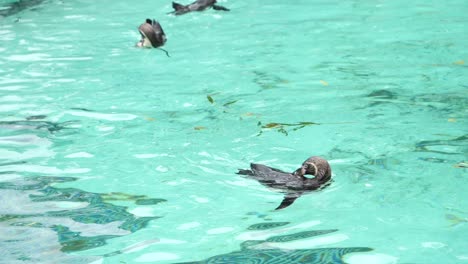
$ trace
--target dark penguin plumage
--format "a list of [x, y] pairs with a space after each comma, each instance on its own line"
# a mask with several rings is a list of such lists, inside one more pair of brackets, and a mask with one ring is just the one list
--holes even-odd
[[141, 35], [141, 39], [137, 44], [137, 46], [142, 47], [157, 48], [163, 46], [167, 40], [164, 32], [159, 22], [155, 21], [157, 20], [146, 19], [145, 23], [141, 24], [138, 29]]
[[202, 11], [206, 9], [211, 7], [216, 10], [229, 11], [231, 11], [229, 9], [222, 6], [216, 5], [216, 0], [198, 0], [188, 5], [184, 5], [174, 2], [172, 4], [173, 9], [174, 7], [174, 11], [169, 13], [171, 13], [176, 15], [180, 15], [185, 14], [189, 12], [196, 11]]
[[[272, 188], [279, 189], [287, 193], [281, 203], [275, 210], [282, 209], [290, 205], [305, 192], [319, 189], [325, 185], [331, 178], [331, 169], [328, 162], [321, 157], [313, 156], [304, 161], [301, 167], [292, 173], [286, 172], [260, 164], [251, 163], [250, 170], [239, 169], [238, 174], [244, 175], [257, 180], [264, 185]], [[311, 175], [316, 176], [313, 178], [308, 178], [303, 175]]]

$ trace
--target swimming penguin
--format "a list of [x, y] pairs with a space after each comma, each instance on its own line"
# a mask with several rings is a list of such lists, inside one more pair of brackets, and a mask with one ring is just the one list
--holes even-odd
[[[164, 45], [167, 40], [166, 36], [159, 22], [152, 20], [148, 18], [144, 23], [140, 25], [138, 29], [141, 35], [141, 40], [135, 45], [139, 47], [154, 48], [158, 48]], [[161, 48], [161, 50], [165, 51], [167, 56], [169, 56], [168, 52]]]
[[185, 14], [192, 11], [202, 11], [206, 9], [211, 7], [215, 10], [230, 11], [229, 9], [222, 6], [216, 5], [217, 0], [196, 0], [196, 1], [188, 5], [184, 5], [174, 2], [172, 2], [172, 6], [175, 10], [170, 14], [180, 15]]
[[[246, 175], [250, 178], [256, 179], [262, 184], [269, 187], [281, 190], [286, 193], [284, 198], [280, 205], [275, 210], [283, 209], [290, 205], [305, 192], [316, 190], [327, 185], [327, 183], [331, 178], [331, 169], [329, 163], [323, 158], [316, 156], [312, 156], [303, 162], [302, 166], [295, 171], [291, 173], [286, 172], [260, 164], [251, 163], [250, 170], [239, 169], [237, 174]], [[313, 178], [305, 177], [304, 175], [311, 175], [316, 176]]]

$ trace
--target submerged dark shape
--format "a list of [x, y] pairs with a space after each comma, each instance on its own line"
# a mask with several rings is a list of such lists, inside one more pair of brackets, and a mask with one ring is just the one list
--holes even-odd
[[45, 0], [20, 0], [13, 2], [0, 7], [0, 17], [5, 17], [14, 15], [23, 11], [24, 10], [40, 5]]
[[[140, 25], [138, 29], [141, 35], [141, 40], [135, 45], [139, 47], [154, 48], [158, 48], [164, 45], [167, 40], [166, 36], [159, 22], [153, 19], [153, 20], [147, 18], [145, 22]], [[169, 56], [168, 52], [161, 48], [159, 49], [165, 51], [167, 56]]]
[[227, 8], [222, 6], [216, 5], [217, 0], [196, 0], [196, 1], [188, 5], [184, 5], [174, 2], [172, 2], [172, 6], [175, 10], [170, 14], [180, 15], [185, 14], [189, 12], [196, 11], [202, 11], [206, 9], [211, 7], [215, 10], [227, 11], [231, 11]]
[[[251, 163], [251, 169], [249, 170], [239, 169], [238, 174], [244, 175], [257, 180], [261, 183], [266, 186], [284, 191], [286, 193], [284, 198], [280, 205], [274, 210], [283, 209], [290, 205], [305, 192], [319, 189], [320, 188], [326, 186], [325, 184], [331, 179], [331, 169], [328, 162], [324, 159], [316, 156], [312, 156], [305, 161], [302, 166], [292, 173], [286, 172], [260, 164]], [[303, 175], [311, 175], [316, 176], [313, 178], [308, 178]]]

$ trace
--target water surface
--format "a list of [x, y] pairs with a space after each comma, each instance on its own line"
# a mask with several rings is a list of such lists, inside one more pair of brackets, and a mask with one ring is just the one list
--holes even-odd
[[[468, 232], [467, 174], [468, 36], [467, 4], [463, 0], [443, 1], [241, 1], [221, 1], [231, 12], [206, 11], [177, 17], [165, 14], [172, 10], [170, 1], [122, 3], [111, 1], [20, 1], [32, 4], [20, 6], [13, 1], [1, 1], [0, 28], [0, 247], [0, 263], [171, 263], [199, 261], [229, 263], [288, 261], [292, 263], [468, 263], [466, 236]], [[283, 195], [236, 174], [238, 168], [247, 168], [250, 162], [266, 164], [290, 172], [311, 155], [319, 155], [331, 161], [334, 182], [326, 189], [302, 196], [291, 207], [273, 212]], [[168, 57], [160, 50], [134, 48], [139, 36], [137, 28], [147, 17], [159, 20], [167, 35]]]

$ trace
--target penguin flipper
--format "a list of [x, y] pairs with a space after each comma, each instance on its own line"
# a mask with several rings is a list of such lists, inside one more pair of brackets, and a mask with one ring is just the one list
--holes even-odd
[[294, 201], [302, 195], [302, 193], [289, 193], [287, 194], [286, 194], [280, 205], [276, 208], [274, 209], [277, 210], [283, 209], [289, 206], [294, 203]]

